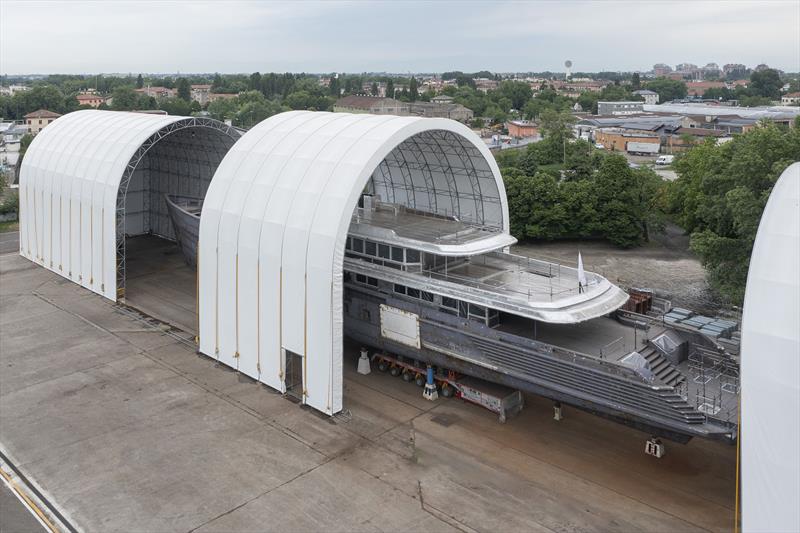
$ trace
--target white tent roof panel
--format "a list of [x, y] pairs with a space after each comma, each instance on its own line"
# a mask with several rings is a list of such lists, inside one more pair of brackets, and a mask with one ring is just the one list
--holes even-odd
[[[473, 194], [477, 168], [491, 176], [491, 186], [485, 186], [487, 200], [492, 197], [496, 219], [486, 222], [508, 233], [508, 216], [501, 176], [488, 149], [468, 128], [456, 122], [442, 119], [301, 112], [288, 112], [270, 118], [253, 128], [233, 147], [220, 166], [209, 189], [201, 218], [199, 270], [200, 280], [200, 350], [279, 390], [285, 390], [285, 349], [303, 357], [304, 402], [329, 415], [342, 409], [342, 266], [345, 240], [354, 207], [381, 162], [405, 140], [426, 132], [446, 132], [459, 146], [441, 147], [433, 137], [418, 139], [427, 151], [441, 150], [444, 166], [459, 165], [458, 171], [437, 182], [436, 188], [449, 186], [448, 206], [452, 215], [452, 197], [463, 189]], [[410, 165], [393, 174], [386, 187], [413, 191], [429, 209], [432, 170], [429, 165]], [[445, 150], [462, 151], [465, 145], [472, 151], [448, 161]], [[426, 159], [419, 151], [406, 153], [405, 158]], [[463, 215], [476, 218], [475, 207]]]
[[800, 163], [793, 163], [781, 176], [773, 189], [761, 219], [750, 262], [743, 313], [741, 357], [742, 387], [741, 399], [742, 523], [743, 531], [780, 532], [800, 531], [800, 457], [797, 452], [800, 441]]
[[218, 143], [219, 152], [224, 153], [238, 134], [234, 130], [214, 121], [175, 116], [89, 110], [66, 114], [45, 128], [35, 137], [24, 158], [20, 173], [20, 252], [23, 256], [112, 300], [117, 299], [117, 201], [121, 185], [130, 165], [136, 164], [144, 151], [143, 146], [156, 135], [170, 129], [206, 127], [213, 126], [227, 141]]

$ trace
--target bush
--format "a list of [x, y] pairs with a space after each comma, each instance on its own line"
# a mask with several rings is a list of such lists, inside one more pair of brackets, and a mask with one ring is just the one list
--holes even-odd
[[4, 200], [0, 204], [0, 214], [18, 213], [19, 209], [19, 200], [18, 193], [16, 190], [8, 192]]

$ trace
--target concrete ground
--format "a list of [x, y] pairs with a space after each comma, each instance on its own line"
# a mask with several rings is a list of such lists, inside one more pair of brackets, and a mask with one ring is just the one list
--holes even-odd
[[[525, 411], [504, 425], [492, 413], [454, 399], [425, 402], [418, 387], [377, 371], [367, 377], [355, 373], [356, 346], [346, 346], [344, 413], [334, 418], [323, 417], [195, 352], [190, 334], [156, 328], [120, 307], [12, 253], [0, 256], [0, 443], [5, 454], [77, 528], [87, 531], [411, 531], [635, 531], [724, 531], [733, 529], [735, 447], [697, 439], [686, 445], [668, 444], [668, 453], [661, 461], [643, 454], [646, 434], [567, 407], [564, 421], [554, 422], [550, 402], [529, 395]], [[155, 308], [170, 298], [160, 295], [149, 303]]]
[[40, 523], [35, 519], [33, 514], [22, 503], [7, 485], [0, 483], [0, 533], [41, 533], [46, 531]]

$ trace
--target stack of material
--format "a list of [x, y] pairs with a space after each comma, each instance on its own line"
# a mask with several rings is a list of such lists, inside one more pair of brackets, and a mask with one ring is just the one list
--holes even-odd
[[664, 315], [665, 322], [670, 323], [679, 323], [695, 315], [693, 312], [685, 309], [679, 308], [674, 308]]
[[730, 338], [733, 333], [737, 330], [738, 324], [732, 321], [700, 315], [696, 315], [687, 309], [675, 308], [664, 315], [664, 321], [669, 324], [677, 324], [694, 329], [703, 334], [714, 339], [720, 338]]

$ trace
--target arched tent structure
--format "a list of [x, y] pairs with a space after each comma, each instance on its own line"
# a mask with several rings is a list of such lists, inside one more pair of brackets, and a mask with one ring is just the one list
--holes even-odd
[[353, 211], [365, 187], [394, 203], [426, 211], [450, 215], [507, 234], [509, 230], [508, 211], [504, 187], [496, 163], [483, 142], [464, 125], [445, 119], [301, 112], [288, 112], [269, 118], [245, 134], [224, 158], [206, 195], [200, 225], [199, 262], [200, 351], [276, 389], [284, 391], [285, 352], [303, 356], [303, 402], [330, 415], [342, 409], [342, 273], [345, 242]]
[[800, 163], [794, 163], [783, 172], [773, 189], [762, 216], [755, 241], [749, 268], [743, 312], [741, 353], [741, 395], [742, 531], [778, 532], [800, 531], [800, 459], [796, 450], [800, 439], [800, 302]]
[[174, 236], [163, 199], [165, 193], [203, 197], [219, 163], [240, 135], [235, 129], [213, 119], [109, 111], [87, 110], [70, 113], [56, 120], [35, 137], [24, 158], [20, 173], [20, 253], [25, 257], [114, 301], [124, 294], [125, 272], [125, 236], [149, 233], [170, 238]]

